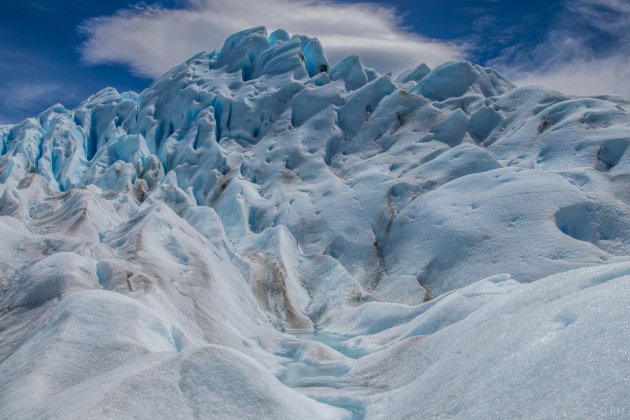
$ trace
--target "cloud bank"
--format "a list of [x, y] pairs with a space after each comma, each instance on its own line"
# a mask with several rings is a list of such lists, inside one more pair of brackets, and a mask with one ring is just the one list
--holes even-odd
[[136, 75], [156, 77], [200, 51], [218, 49], [228, 35], [249, 27], [264, 25], [270, 30], [282, 28], [293, 34], [305, 34], [318, 37], [323, 44], [329, 60], [333, 63], [351, 53], [360, 55], [365, 64], [382, 72], [402, 70], [424, 62], [431, 66], [462, 57], [462, 48], [451, 43], [427, 39], [404, 29], [401, 19], [393, 8], [364, 3], [337, 3], [330, 1], [290, 0], [244, 0], [236, 2], [226, 2], [218, 0], [184, 0], [181, 8], [171, 9], [154, 6], [140, 6], [120, 12], [112, 16], [90, 19], [81, 26], [81, 31], [88, 37], [81, 47], [82, 59], [88, 64], [127, 64]]
[[542, 42], [533, 48], [521, 48], [517, 45], [509, 49], [501, 56], [493, 60], [489, 64], [505, 74], [518, 85], [536, 85], [570, 94], [581, 95], [597, 95], [612, 94], [630, 96], [630, 3], [625, 0], [570, 0], [565, 2]]

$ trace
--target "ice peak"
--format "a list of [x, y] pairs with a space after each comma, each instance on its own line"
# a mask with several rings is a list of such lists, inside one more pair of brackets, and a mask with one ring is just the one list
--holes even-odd
[[295, 35], [291, 37], [285, 30], [279, 29], [268, 35], [267, 30], [263, 25], [238, 32], [228, 37], [225, 41], [223, 46], [218, 52], [218, 60], [214, 68], [225, 68], [227, 72], [242, 71], [244, 81], [259, 77], [265, 74], [272, 75], [292, 71], [297, 78], [312, 77], [319, 73], [328, 71], [329, 65], [322, 46], [319, 40], [302, 35]]

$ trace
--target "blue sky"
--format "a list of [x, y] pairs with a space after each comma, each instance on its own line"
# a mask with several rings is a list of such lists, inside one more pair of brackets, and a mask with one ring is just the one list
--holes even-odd
[[91, 94], [109, 85], [121, 90], [142, 90], [156, 77], [198, 51], [219, 48], [226, 35], [247, 27], [265, 25], [271, 30], [282, 27], [293, 33], [297, 32], [320, 37], [332, 62], [349, 53], [358, 53], [366, 64], [383, 71], [398, 71], [421, 62], [434, 66], [449, 59], [465, 58], [477, 63], [494, 67], [519, 84], [536, 84], [574, 94], [621, 94], [630, 96], [630, 2], [626, 0], [515, 1], [495, 0], [425, 0], [363, 1], [243, 0], [236, 2], [213, 0], [177, 0], [137, 3], [120, 0], [102, 2], [29, 0], [0, 0], [0, 123], [13, 123], [40, 112], [57, 101], [71, 108]]

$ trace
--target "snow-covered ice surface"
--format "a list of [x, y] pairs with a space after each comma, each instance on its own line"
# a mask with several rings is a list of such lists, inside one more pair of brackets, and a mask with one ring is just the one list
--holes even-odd
[[585, 418], [630, 415], [630, 101], [617, 97], [573, 97], [533, 87], [516, 88], [494, 71], [462, 61], [430, 69], [422, 64], [393, 78], [363, 66], [357, 55], [330, 64], [318, 39], [255, 28], [230, 36], [220, 50], [200, 53], [165, 75], [140, 94], [104, 89], [71, 111], [59, 105], [19, 124], [0, 128], [0, 418], [14, 419], [49, 418]]

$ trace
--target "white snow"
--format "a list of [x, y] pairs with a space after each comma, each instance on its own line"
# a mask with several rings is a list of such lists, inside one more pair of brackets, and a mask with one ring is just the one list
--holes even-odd
[[199, 53], [139, 93], [104, 89], [71, 111], [59, 104], [17, 125], [0, 127], [0, 412], [3, 418], [584, 418], [630, 415], [630, 329], [630, 102], [620, 97], [572, 97], [538, 88], [516, 88], [492, 70], [465, 62], [446, 63], [432, 70], [422, 64], [395, 77], [377, 74], [354, 55], [330, 64], [318, 39], [257, 27], [232, 35], [218, 51]]

